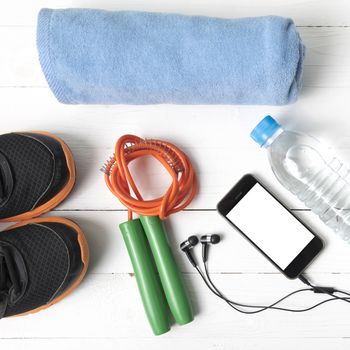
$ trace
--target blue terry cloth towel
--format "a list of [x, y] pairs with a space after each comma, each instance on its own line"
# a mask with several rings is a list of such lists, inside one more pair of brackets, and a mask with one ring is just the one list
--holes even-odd
[[42, 9], [38, 16], [37, 42], [42, 69], [50, 87], [58, 100], [68, 104], [158, 104], [163, 103], [186, 104], [256, 104], [281, 105], [295, 102], [301, 86], [302, 66], [304, 55], [304, 47], [292, 19], [272, 16], [236, 19], [224, 19], [205, 17], [128, 11], [116, 12], [88, 9], [66, 9], [62, 10]]

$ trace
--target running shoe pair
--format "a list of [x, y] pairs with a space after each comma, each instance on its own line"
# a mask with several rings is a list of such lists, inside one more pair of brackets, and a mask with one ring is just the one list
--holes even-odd
[[4, 134], [0, 136], [0, 222], [11, 221], [16, 223], [0, 233], [0, 318], [17, 315], [24, 315], [42, 310], [58, 302], [75, 289], [84, 277], [87, 269], [89, 258], [88, 246], [84, 234], [77, 224], [67, 219], [56, 217], [47, 217], [35, 218], [51, 210], [66, 198], [74, 186], [76, 176], [73, 156], [67, 145], [59, 138], [54, 135], [42, 132]]

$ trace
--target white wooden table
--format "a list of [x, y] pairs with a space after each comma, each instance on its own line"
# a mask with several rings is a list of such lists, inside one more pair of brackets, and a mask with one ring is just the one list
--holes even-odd
[[[286, 293], [303, 286], [299, 281], [288, 281], [215, 213], [215, 204], [244, 173], [251, 172], [258, 176], [289, 206], [326, 241], [326, 249], [307, 271], [314, 282], [331, 285], [350, 290], [350, 247], [324, 226], [277, 182], [270, 169], [265, 153], [249, 137], [249, 132], [264, 115], [271, 114], [290, 128], [310, 133], [334, 146], [342, 158], [350, 164], [350, 2], [346, 0], [271, 0], [267, 1], [251, 0], [136, 0], [132, 2], [125, 0], [80, 1], [76, 0], [13, 0], [2, 2], [0, 13], [0, 97], [1, 133], [20, 130], [47, 130], [64, 138], [75, 154], [78, 173], [77, 184], [71, 196], [51, 214], [70, 218], [78, 222], [86, 233], [91, 248], [91, 265], [87, 277], [74, 293], [52, 308], [30, 316], [0, 320], [0, 349], [74, 349], [78, 348], [123, 349], [306, 349], [350, 349], [350, 306], [336, 302], [304, 314], [293, 314], [270, 311], [254, 316], [240, 315], [209, 293], [178, 248], [179, 243], [191, 234], [221, 233], [224, 238], [211, 252], [210, 261], [214, 279], [227, 295], [242, 301], [267, 303]], [[48, 88], [39, 66], [35, 43], [36, 17], [40, 7], [89, 7], [119, 10], [131, 9], [229, 17], [240, 17], [272, 14], [293, 17], [307, 48], [303, 90], [299, 101], [294, 105], [282, 107], [254, 106], [67, 106], [58, 103]], [[172, 216], [168, 222], [171, 242], [193, 302], [196, 315], [195, 321], [185, 326], [173, 326], [171, 332], [157, 338], [152, 335], [145, 317], [128, 256], [117, 225], [126, 219], [126, 212], [106, 188], [99, 167], [112, 152], [115, 141], [125, 133], [171, 140], [185, 150], [193, 160], [200, 180], [200, 193], [187, 211]], [[161, 193], [164, 188], [157, 179], [163, 175], [159, 167], [150, 166], [147, 171], [152, 180], [139, 179], [148, 194]], [[317, 296], [311, 295], [293, 299], [286, 304], [295, 307], [307, 305], [317, 300]]]

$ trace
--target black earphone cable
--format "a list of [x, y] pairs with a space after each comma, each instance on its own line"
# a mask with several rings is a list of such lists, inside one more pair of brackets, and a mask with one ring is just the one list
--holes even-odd
[[293, 309], [289, 309], [280, 307], [276, 307], [276, 305], [280, 303], [286, 299], [298, 293], [306, 291], [312, 291], [312, 288], [303, 288], [292, 292], [286, 295], [275, 302], [269, 305], [249, 305], [235, 302], [226, 298], [223, 294], [215, 285], [211, 279], [208, 269], [208, 265], [209, 264], [205, 263], [205, 270], [206, 276], [209, 282], [217, 292], [217, 293], [221, 295], [223, 299], [228, 301], [229, 303], [234, 304], [238, 306], [250, 308], [257, 308], [260, 310], [253, 311], [237, 310], [240, 312], [247, 314], [254, 314], [259, 313], [268, 309], [271, 309], [285, 311], [293, 311]]
[[[277, 310], [289, 312], [293, 312], [297, 313], [309, 311], [321, 305], [331, 301], [339, 300], [343, 300], [347, 302], [350, 302], [349, 298], [345, 298], [336, 296], [326, 290], [330, 289], [332, 288], [318, 287], [313, 285], [303, 276], [310, 288], [303, 288], [292, 292], [286, 295], [275, 302], [271, 304], [266, 306], [258, 305], [249, 305], [236, 302], [229, 299], [225, 297], [221, 291], [217, 288], [211, 279], [208, 268], [208, 263], [206, 262], [204, 263], [205, 269], [205, 276], [197, 264], [195, 267], [203, 280], [212, 293], [226, 302], [229, 306], [233, 308], [237, 311], [241, 313], [248, 314], [255, 314], [269, 309], [273, 310]], [[281, 307], [276, 307], [276, 305], [280, 303], [286, 299], [298, 293], [306, 291], [311, 291], [315, 292], [316, 289], [318, 293], [324, 293], [328, 294], [332, 296], [332, 298], [327, 299], [306, 308], [298, 309], [285, 308]], [[258, 308], [259, 310], [252, 311], [242, 310], [237, 307], [254, 308]], [[350, 294], [342, 291], [333, 289], [335, 292], [342, 293], [346, 295], [350, 295]]]
[[[293, 311], [293, 310], [281, 308], [274, 305], [276, 305], [284, 300], [289, 297], [300, 292], [305, 291], [311, 291], [313, 288], [304, 288], [290, 293], [272, 304], [267, 306], [255, 305], [249, 305], [236, 302], [229, 299], [224, 296], [221, 292], [213, 283], [210, 278], [207, 280], [197, 265], [196, 269], [207, 286], [212, 292], [214, 294], [218, 297], [225, 301], [228, 305], [237, 311], [241, 313], [248, 314], [255, 314], [264, 311], [268, 309], [272, 309], [284, 311]], [[250, 311], [242, 310], [237, 307], [257, 308], [260, 310]]]
[[323, 287], [314, 285], [307, 279], [305, 275], [302, 274], [298, 276], [299, 280], [303, 282], [305, 284], [309, 286], [313, 289], [314, 293], [320, 293], [327, 294], [339, 300], [343, 300], [346, 302], [350, 303], [350, 299], [349, 301], [348, 298], [340, 297], [336, 295], [333, 294], [335, 293], [339, 293], [350, 296], [350, 294], [344, 291], [329, 287]]
[[[296, 290], [288, 294], [269, 305], [250, 305], [236, 302], [227, 298], [215, 285], [210, 276], [208, 265], [208, 260], [209, 244], [217, 244], [220, 240], [220, 236], [216, 235], [207, 235], [201, 237], [201, 243], [203, 244], [202, 253], [202, 259], [204, 266], [205, 272], [204, 274], [189, 251], [199, 242], [197, 236], [190, 236], [188, 240], [184, 242], [180, 245], [181, 250], [186, 253], [187, 257], [206, 285], [212, 293], [227, 303], [231, 307], [240, 313], [249, 314], [255, 314], [269, 309], [282, 311], [299, 313], [308, 311], [331, 301], [341, 300], [350, 303], [350, 293], [330, 287], [323, 287], [314, 285], [307, 279], [305, 275], [298, 275], [299, 280], [309, 287]], [[329, 295], [331, 297], [306, 308], [296, 309], [276, 306], [288, 298], [299, 293], [308, 291], [311, 291], [315, 293], [320, 293]], [[258, 309], [253, 311], [241, 309], [244, 308], [249, 308]], [[336, 296], [335, 293], [343, 294], [347, 297]]]

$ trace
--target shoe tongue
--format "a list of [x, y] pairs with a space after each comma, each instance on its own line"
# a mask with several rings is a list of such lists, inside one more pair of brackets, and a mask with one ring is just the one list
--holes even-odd
[[11, 286], [17, 285], [15, 286], [18, 288], [17, 275], [16, 271], [10, 251], [6, 248], [9, 248], [0, 244], [0, 292], [8, 292]]
[[1, 291], [5, 290], [7, 286], [8, 276], [6, 267], [5, 263], [5, 259], [4, 256], [0, 256], [0, 291]]
[[18, 301], [24, 294], [27, 288], [28, 280], [28, 275], [26, 265], [20, 252], [15, 246], [7, 242], [0, 239], [0, 292], [7, 294], [9, 302], [14, 303]]
[[13, 305], [22, 298], [26, 290], [28, 281], [28, 277], [25, 265], [22, 256], [16, 248], [6, 242], [0, 240], [0, 320], [5, 315], [7, 307], [9, 304]]
[[0, 319], [4, 316], [8, 303], [9, 298], [8, 294], [9, 290], [9, 278], [6, 267], [5, 257], [1, 255], [0, 256]]
[[8, 161], [4, 155], [0, 152], [0, 206], [6, 202], [10, 196], [11, 196], [14, 184], [11, 170], [10, 165]]

